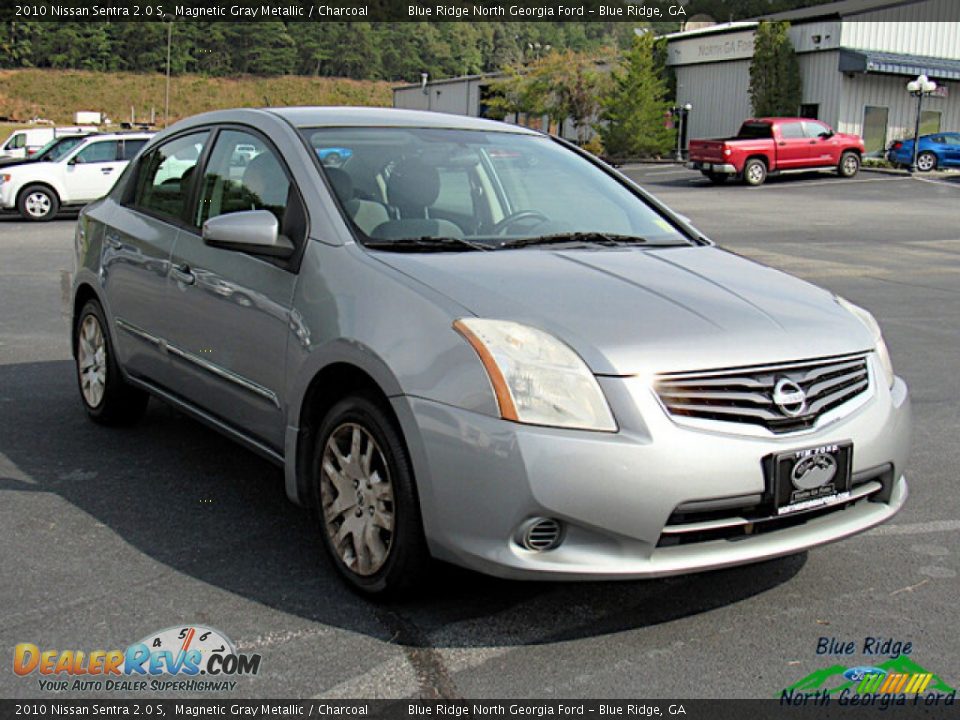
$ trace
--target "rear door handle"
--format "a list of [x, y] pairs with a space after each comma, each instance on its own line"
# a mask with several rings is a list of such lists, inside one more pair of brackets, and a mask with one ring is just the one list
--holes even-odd
[[189, 266], [185, 264], [178, 265], [173, 265], [171, 269], [171, 275], [179, 282], [189, 285], [193, 285], [196, 281], [196, 277], [192, 272]]

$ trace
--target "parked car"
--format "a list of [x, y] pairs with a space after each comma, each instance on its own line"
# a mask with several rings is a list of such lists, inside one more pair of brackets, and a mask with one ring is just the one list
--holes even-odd
[[[941, 168], [960, 167], [960, 133], [950, 132], [939, 132], [920, 137], [917, 158], [917, 169], [922, 172], [926, 172]], [[892, 142], [887, 153], [887, 160], [897, 166], [908, 167], [913, 163], [914, 139], [905, 139]]]
[[[401, 591], [423, 581], [432, 557], [504, 577], [578, 580], [672, 575], [764, 560], [856, 534], [893, 516], [904, 504], [911, 418], [907, 387], [894, 373], [879, 327], [869, 312], [808, 283], [721, 250], [681, 218], [624, 176], [563, 140], [508, 124], [443, 114], [368, 108], [288, 108], [217, 111], [179, 122], [153, 139], [108, 196], [83, 208], [77, 225], [72, 340], [81, 403], [91, 419], [104, 425], [135, 422], [154, 395], [282, 466], [289, 498], [316, 510], [323, 542], [336, 568], [353, 587], [372, 594]], [[322, 164], [316, 148], [348, 147], [354, 160], [339, 169]], [[164, 171], [169, 159], [201, 145], [195, 165], [174, 178]], [[230, 163], [242, 143], [258, 151], [237, 179]]]
[[92, 127], [74, 126], [76, 127], [42, 127], [19, 130], [14, 131], [0, 147], [0, 158], [8, 158], [21, 159], [29, 157], [58, 136], [68, 134], [72, 135], [95, 132], [98, 128]]
[[348, 148], [338, 147], [325, 147], [323, 148], [316, 148], [317, 155], [325, 165], [339, 166], [352, 156], [352, 150]]
[[838, 133], [821, 121], [802, 118], [761, 118], [744, 121], [736, 137], [710, 140], [698, 139], [689, 142], [689, 167], [699, 170], [714, 183], [721, 183], [732, 177], [742, 178], [747, 185], [762, 185], [768, 176], [781, 173], [822, 169], [836, 169], [840, 176], [850, 178], [858, 173], [865, 148], [862, 138], [855, 135]]
[[56, 137], [28, 158], [0, 158], [0, 167], [7, 167], [15, 165], [20, 165], [38, 162], [51, 162], [59, 159], [91, 134], [82, 134], [64, 135]]
[[92, 134], [55, 159], [0, 168], [0, 208], [6, 211], [16, 210], [25, 220], [44, 221], [53, 219], [62, 207], [82, 205], [107, 193], [130, 161], [151, 137], [152, 133]]

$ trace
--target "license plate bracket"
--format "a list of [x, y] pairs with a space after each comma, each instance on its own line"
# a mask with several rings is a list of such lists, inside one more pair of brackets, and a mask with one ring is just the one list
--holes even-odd
[[775, 513], [781, 515], [815, 509], [845, 501], [850, 497], [852, 470], [853, 445], [849, 440], [786, 452], [773, 456], [771, 467], [771, 488]]

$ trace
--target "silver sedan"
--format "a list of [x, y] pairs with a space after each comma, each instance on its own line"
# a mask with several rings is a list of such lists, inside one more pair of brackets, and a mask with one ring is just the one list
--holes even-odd
[[[726, 252], [621, 174], [561, 140], [511, 125], [438, 114], [377, 109], [291, 108], [214, 112], [179, 122], [150, 141], [107, 197], [84, 208], [76, 228], [73, 341], [82, 404], [90, 418], [105, 425], [135, 422], [152, 396], [175, 406], [282, 466], [290, 500], [315, 509], [323, 545], [350, 586], [373, 595], [415, 589], [434, 558], [510, 578], [627, 579], [686, 573], [772, 558], [843, 538], [889, 519], [904, 505], [911, 419], [907, 387], [894, 373], [878, 324], [866, 310], [800, 280]], [[332, 147], [342, 159], [335, 167], [320, 160]]]

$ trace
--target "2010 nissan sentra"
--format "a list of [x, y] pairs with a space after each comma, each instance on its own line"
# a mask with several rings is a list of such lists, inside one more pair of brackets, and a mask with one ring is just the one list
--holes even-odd
[[[212, 112], [180, 122], [151, 140], [108, 196], [83, 210], [76, 229], [73, 341], [81, 397], [88, 416], [104, 425], [136, 421], [152, 395], [185, 411], [284, 467], [288, 497], [317, 510], [321, 534], [333, 562], [350, 584], [367, 593], [391, 593], [417, 586], [433, 557], [507, 578], [622, 579], [689, 573], [786, 555], [862, 531], [890, 518], [904, 505], [911, 420], [907, 387], [894, 373], [878, 325], [868, 312], [822, 289], [718, 248], [682, 219], [615, 170], [560, 140], [508, 124], [446, 115], [381, 109], [290, 108]], [[322, 165], [325, 148], [347, 148], [338, 167]]]

